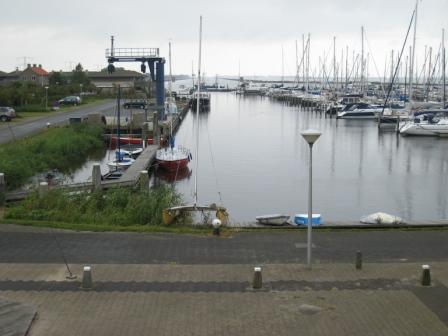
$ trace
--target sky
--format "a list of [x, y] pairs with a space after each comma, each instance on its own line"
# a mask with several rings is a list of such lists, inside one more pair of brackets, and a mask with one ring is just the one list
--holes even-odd
[[[354, 53], [361, 53], [361, 25], [365, 28], [365, 52], [374, 57], [369, 63], [369, 72], [372, 76], [384, 74], [385, 60], [390, 58], [391, 49], [401, 49], [415, 4], [414, 0], [233, 0], [218, 1], [210, 0], [164, 0], [129, 0], [125, 1], [81, 0], [74, 1], [58, 0], [0, 0], [0, 70], [8, 72], [27, 63], [41, 64], [47, 70], [70, 70], [79, 62], [88, 70], [98, 70], [106, 66], [105, 51], [110, 45], [110, 36], [115, 35], [115, 48], [160, 48], [160, 55], [168, 59], [168, 42], [172, 44], [172, 68], [174, 74], [190, 74], [198, 68], [199, 15], [203, 15], [202, 72], [209, 76], [220, 75], [278, 75], [293, 76], [296, 72], [296, 39], [300, 59], [302, 50], [302, 35], [310, 35], [310, 47], [311, 69], [317, 69], [320, 57], [330, 67], [333, 50], [333, 38], [336, 37], [337, 62], [348, 45], [350, 62]], [[442, 28], [448, 29], [448, 0], [420, 0], [417, 21], [417, 65], [423, 63], [425, 46], [432, 46], [435, 54], [441, 42]], [[139, 64], [123, 64], [126, 68], [139, 69]], [[408, 44], [413, 41], [411, 33]]]

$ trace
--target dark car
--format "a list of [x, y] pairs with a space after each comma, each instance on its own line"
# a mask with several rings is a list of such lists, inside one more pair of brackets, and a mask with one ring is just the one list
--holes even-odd
[[146, 109], [147, 105], [146, 101], [139, 100], [137, 101], [130, 101], [123, 104], [123, 107], [127, 109]]
[[75, 106], [80, 104], [81, 102], [81, 98], [77, 96], [68, 96], [58, 101], [60, 105], [71, 105]]
[[0, 121], [4, 122], [9, 121], [13, 118], [16, 117], [16, 114], [14, 109], [10, 107], [0, 107]]

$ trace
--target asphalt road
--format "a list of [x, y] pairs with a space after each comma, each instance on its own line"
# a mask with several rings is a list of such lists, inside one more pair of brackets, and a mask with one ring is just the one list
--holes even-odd
[[53, 125], [62, 124], [68, 122], [69, 118], [76, 117], [82, 117], [92, 113], [110, 114], [113, 110], [116, 103], [112, 100], [111, 100], [99, 105], [81, 107], [73, 112], [66, 112], [54, 113], [53, 115], [47, 116], [33, 120], [26, 121], [22, 123], [14, 124], [16, 123], [0, 123], [0, 145], [11, 141], [17, 139], [34, 134], [47, 127], [48, 122]]
[[[83, 233], [52, 231], [51, 229], [25, 230], [6, 230], [3, 225], [0, 229], [0, 263], [56, 263], [63, 262], [61, 249], [69, 263], [128, 264], [161, 264], [166, 263], [189, 264], [253, 264], [276, 263], [306, 263], [306, 231], [236, 233], [233, 237], [221, 238], [181, 234], [104, 233]], [[436, 230], [432, 231], [392, 231], [314, 232], [313, 262], [354, 262], [356, 250], [362, 250], [364, 262], [419, 262], [444, 261], [448, 260], [448, 230]]]

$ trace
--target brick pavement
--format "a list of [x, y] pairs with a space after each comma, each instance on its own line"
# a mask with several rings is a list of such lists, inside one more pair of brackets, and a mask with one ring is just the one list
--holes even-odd
[[[95, 288], [88, 291], [78, 288], [83, 264], [71, 265], [73, 272], [79, 276], [75, 282], [65, 280], [66, 270], [62, 264], [36, 263], [25, 264], [0, 263], [0, 298], [36, 305], [38, 316], [31, 328], [30, 335], [270, 335], [448, 335], [448, 328], [444, 319], [443, 307], [431, 306], [432, 293], [444, 296], [448, 293], [445, 286], [448, 282], [448, 262], [431, 263], [434, 287], [424, 288], [419, 285], [420, 263], [366, 263], [361, 271], [354, 270], [354, 264], [342, 263], [315, 264], [311, 271], [300, 264], [263, 264], [264, 289], [256, 292], [250, 288], [253, 265], [247, 264], [182, 265], [173, 263], [144, 265], [128, 264], [92, 264]], [[28, 282], [35, 286], [22, 286]]]

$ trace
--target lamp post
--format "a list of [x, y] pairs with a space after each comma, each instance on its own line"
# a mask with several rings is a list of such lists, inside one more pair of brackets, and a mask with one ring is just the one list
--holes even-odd
[[46, 86], [45, 87], [45, 108], [47, 112], [48, 106], [48, 88], [50, 87]]
[[309, 168], [309, 174], [308, 197], [308, 211], [307, 232], [307, 264], [310, 270], [311, 268], [311, 257], [312, 235], [312, 149], [313, 145], [322, 133], [316, 130], [309, 129], [301, 132], [302, 137], [306, 140], [309, 145], [310, 149]]
[[82, 83], [78, 85], [80, 85], [80, 98], [82, 95], [83, 90], [82, 92], [83, 84]]

